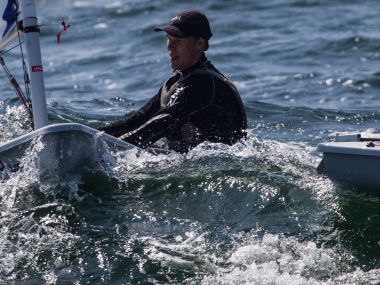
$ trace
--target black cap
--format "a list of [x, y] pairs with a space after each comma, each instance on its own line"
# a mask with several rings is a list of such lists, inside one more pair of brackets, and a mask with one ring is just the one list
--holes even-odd
[[170, 35], [176, 37], [180, 37], [196, 36], [204, 38], [208, 41], [212, 35], [208, 19], [204, 14], [197, 10], [192, 9], [188, 9], [179, 13], [173, 18], [170, 21], [168, 25], [163, 26], [154, 28], [154, 31], [164, 31]]

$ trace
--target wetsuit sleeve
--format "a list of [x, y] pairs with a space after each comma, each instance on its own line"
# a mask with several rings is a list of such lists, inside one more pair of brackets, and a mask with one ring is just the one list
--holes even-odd
[[213, 77], [209, 75], [195, 75], [190, 77], [187, 82], [184, 82], [183, 86], [177, 88], [174, 93], [175, 95], [173, 102], [169, 102], [168, 106], [160, 110], [154, 117], [147, 121], [141, 126], [135, 130], [128, 133], [121, 137], [121, 139], [138, 146], [145, 148], [159, 139], [168, 136], [180, 126], [186, 122], [190, 117], [203, 108], [207, 107], [211, 100], [214, 93]]
[[106, 125], [98, 128], [99, 131], [103, 131], [115, 137], [119, 137], [139, 127], [143, 124], [160, 109], [160, 98], [161, 88], [160, 91], [153, 97], [141, 108], [133, 115], [130, 117], [126, 117]]

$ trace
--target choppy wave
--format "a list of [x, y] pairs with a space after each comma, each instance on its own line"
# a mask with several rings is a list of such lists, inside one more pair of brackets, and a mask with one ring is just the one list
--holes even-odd
[[[357, 244], [357, 257], [350, 244], [345, 245], [342, 240], [350, 241], [346, 234], [355, 233], [355, 226], [339, 216], [347, 214], [349, 200], [340, 201], [332, 184], [316, 175], [314, 168], [315, 160], [306, 146], [296, 144], [291, 145], [268, 140], [261, 140], [252, 135], [246, 142], [229, 147], [217, 144], [203, 144], [185, 155], [155, 156], [133, 150], [116, 154], [116, 162], [86, 171], [80, 176], [75, 176], [54, 183], [37, 180], [35, 166], [27, 162], [21, 173], [15, 173], [1, 185], [2, 253], [1, 274], [3, 280], [20, 279], [51, 284], [75, 280], [86, 282], [114, 282], [120, 279], [131, 282], [171, 282], [213, 284], [279, 284], [291, 280], [297, 284], [354, 284], [363, 280], [377, 280], [377, 270], [366, 272], [357, 269], [361, 245]], [[378, 200], [367, 200], [375, 206]]]
[[[114, 282], [120, 278], [132, 282], [145, 281], [217, 284], [249, 284], [256, 281], [262, 284], [280, 284], [291, 278], [300, 284], [304, 282], [325, 281], [327, 285], [332, 280], [360, 280], [373, 274], [356, 271], [353, 253], [326, 235], [329, 216], [333, 220], [340, 211], [334, 186], [326, 180], [317, 176], [314, 169], [315, 159], [310, 153], [310, 149], [303, 144], [287, 144], [258, 138], [252, 134], [248, 140], [232, 147], [216, 144], [202, 144], [185, 155], [176, 154], [155, 156], [133, 150], [117, 153], [111, 163], [59, 181], [38, 181], [35, 165], [27, 162], [21, 172], [12, 174], [1, 186], [2, 248], [1, 276], [3, 280], [29, 280], [51, 284], [74, 280], [86, 282]], [[33, 152], [26, 159], [33, 161]]]

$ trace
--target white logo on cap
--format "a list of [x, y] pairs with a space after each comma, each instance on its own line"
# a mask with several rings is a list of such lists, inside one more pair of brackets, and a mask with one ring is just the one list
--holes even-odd
[[180, 23], [181, 19], [181, 16], [175, 16], [175, 17], [170, 20], [173, 21], [179, 21]]

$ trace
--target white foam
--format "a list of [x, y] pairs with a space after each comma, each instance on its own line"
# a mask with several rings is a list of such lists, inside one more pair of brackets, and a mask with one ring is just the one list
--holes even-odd
[[[242, 245], [238, 245], [226, 262], [226, 266], [219, 268], [216, 274], [209, 275], [202, 280], [201, 284], [261, 284], [265, 285], [300, 284], [360, 284], [366, 280], [379, 280], [379, 270], [374, 270], [371, 272], [364, 272], [359, 269], [350, 269], [348, 265], [344, 265], [344, 259], [349, 257], [344, 257], [333, 249], [318, 247], [311, 241], [302, 242], [298, 241], [293, 237], [285, 237], [274, 234], [265, 234], [262, 238], [258, 238], [254, 235]], [[369, 282], [365, 284], [376, 284]]]

